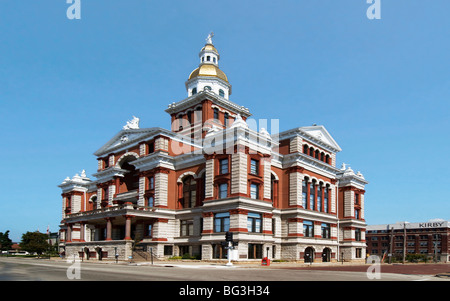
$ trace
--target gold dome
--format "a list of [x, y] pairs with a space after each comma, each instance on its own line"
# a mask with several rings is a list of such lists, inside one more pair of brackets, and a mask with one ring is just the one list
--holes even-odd
[[200, 50], [203, 51], [213, 51], [217, 53], [218, 55], [218, 52], [216, 48], [211, 44], [207, 44]]
[[216, 66], [212, 64], [203, 64], [198, 68], [191, 72], [191, 73], [188, 80], [190, 80], [199, 76], [213, 77], [217, 77], [223, 80], [228, 83], [228, 80], [226, 74]]

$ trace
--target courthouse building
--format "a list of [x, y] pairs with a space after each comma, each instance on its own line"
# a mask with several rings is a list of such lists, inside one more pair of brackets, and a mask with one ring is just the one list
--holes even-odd
[[219, 67], [220, 55], [209, 36], [199, 55], [199, 66], [191, 72], [185, 84], [187, 95], [185, 99], [169, 104], [165, 112], [170, 115], [171, 129], [155, 127], [140, 129], [138, 117], [131, 120], [113, 137], [95, 152], [98, 164], [92, 178], [88, 178], [85, 171], [63, 181], [59, 186], [62, 190], [61, 248], [66, 256], [95, 260], [127, 260], [136, 250], [151, 251], [158, 258], [188, 255], [204, 260], [225, 259], [227, 252], [222, 243], [228, 230], [234, 234], [236, 260], [250, 260], [263, 258], [321, 262], [341, 260], [362, 262], [366, 256], [365, 187], [367, 183], [362, 174], [345, 165], [336, 168], [336, 154], [342, 150], [323, 125], [305, 126], [270, 135], [266, 129], [255, 130], [249, 124], [251, 114], [248, 108], [231, 101], [232, 87], [227, 76]]

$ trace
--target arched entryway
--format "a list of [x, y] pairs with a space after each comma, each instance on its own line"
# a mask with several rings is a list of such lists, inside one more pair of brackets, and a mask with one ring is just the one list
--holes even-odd
[[328, 248], [324, 248], [322, 254], [322, 262], [330, 262], [331, 260], [331, 249], [327, 247]]
[[307, 247], [304, 252], [304, 262], [306, 263], [310, 263], [314, 261], [314, 249], [311, 247]]

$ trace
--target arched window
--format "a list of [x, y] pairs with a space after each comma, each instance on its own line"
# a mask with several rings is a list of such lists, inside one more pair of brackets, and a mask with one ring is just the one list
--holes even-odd
[[321, 156], [320, 159], [321, 161], [325, 161], [325, 153], [323, 152], [321, 152]]
[[97, 196], [93, 196], [89, 201], [88, 208], [88, 210], [94, 210], [96, 207], [97, 200]]
[[315, 188], [316, 182], [317, 181], [313, 180], [310, 185], [310, 205], [309, 203], [310, 207], [311, 210], [315, 210]]
[[303, 152], [304, 154], [308, 154], [308, 146], [305, 144], [303, 147]]
[[328, 154], [325, 156], [325, 162], [328, 164], [330, 164], [330, 158]]
[[329, 194], [329, 185], [327, 184], [325, 188], [324, 195], [324, 212], [327, 213], [328, 213]]
[[204, 89], [206, 91], [211, 91], [212, 90], [211, 86], [205, 86]]
[[309, 154], [310, 156], [314, 156], [314, 151], [313, 147], [310, 147], [309, 150]]
[[307, 188], [308, 190], [307, 184], [308, 186], [307, 182], [308, 178], [305, 178], [302, 182], [302, 205], [305, 210], [307, 207]]
[[219, 112], [218, 108], [214, 108], [214, 116], [213, 116], [215, 120], [218, 120], [219, 118]]
[[197, 183], [195, 180], [192, 176], [187, 176], [183, 181], [183, 208], [191, 208], [195, 206], [196, 204], [196, 199]]
[[121, 180], [121, 184], [118, 191], [115, 193], [120, 193], [127, 192], [138, 189], [139, 187], [139, 177], [135, 167], [129, 163], [130, 159], [132, 160], [136, 159], [134, 157], [130, 156], [131, 157], [127, 157], [125, 162], [121, 165], [121, 169], [127, 170], [128, 171]]
[[313, 156], [317, 159], [319, 159], [319, 150], [316, 150], [315, 152], [315, 156]]
[[224, 116], [224, 123], [225, 127], [227, 127], [229, 123], [229, 113], [225, 113]]
[[192, 89], [192, 95], [198, 94], [197, 93], [197, 88], [196, 87]]
[[219, 90], [219, 95], [222, 97], [226, 96], [225, 95], [225, 94], [224, 90], [220, 89]]
[[322, 191], [323, 189], [320, 183], [319, 184], [317, 188], [317, 210], [320, 211], [322, 210]]

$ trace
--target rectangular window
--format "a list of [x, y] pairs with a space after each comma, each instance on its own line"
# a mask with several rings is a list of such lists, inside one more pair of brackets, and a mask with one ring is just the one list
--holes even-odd
[[215, 214], [214, 223], [214, 228], [215, 232], [225, 232], [229, 231], [230, 221], [230, 214], [227, 212], [223, 213], [219, 213]]
[[329, 239], [330, 237], [330, 225], [326, 223], [322, 223], [321, 226], [322, 238], [324, 238]]
[[355, 241], [361, 241], [361, 229], [355, 229]]
[[258, 175], [259, 173], [259, 161], [254, 159], [251, 159], [250, 169], [250, 173], [254, 175]]
[[250, 197], [253, 199], [259, 199], [259, 185], [257, 184], [251, 184], [250, 187]]
[[253, 244], [249, 243], [248, 246], [248, 259], [261, 259], [263, 254], [262, 255], [263, 249], [263, 245], [261, 244]]
[[154, 189], [154, 178], [153, 176], [148, 178], [149, 183], [149, 187], [150, 191], [152, 189]]
[[146, 230], [145, 228], [146, 236], [148, 237], [152, 237], [152, 226], [153, 226], [152, 224], [148, 224]]
[[173, 248], [174, 247], [170, 246], [165, 245], [164, 248], [164, 255], [173, 255]]
[[147, 202], [147, 206], [149, 207], [153, 207], [154, 205], [154, 198], [153, 196], [149, 196]]
[[255, 232], [259, 233], [262, 232], [262, 226], [261, 228], [262, 222], [261, 214], [253, 213], [248, 213], [247, 220], [248, 233], [249, 232]]
[[304, 237], [314, 237], [314, 226], [312, 221], [303, 221], [303, 233]]
[[219, 199], [222, 199], [227, 197], [228, 195], [228, 185], [227, 183], [223, 183], [219, 185]]
[[189, 236], [193, 235], [193, 220], [182, 220], [181, 223], [180, 236]]
[[148, 144], [148, 153], [150, 154], [154, 152], [154, 142], [152, 142]]
[[223, 245], [219, 244], [213, 244], [213, 258], [218, 259], [226, 259], [227, 257], [228, 251]]
[[228, 163], [228, 159], [221, 159], [223, 160], [219, 160], [219, 170], [220, 168], [219, 173], [222, 174], [228, 174], [229, 172]]
[[328, 213], [328, 209], [329, 195], [329, 190], [327, 186], [325, 187], [324, 196], [324, 212], [327, 213]]

